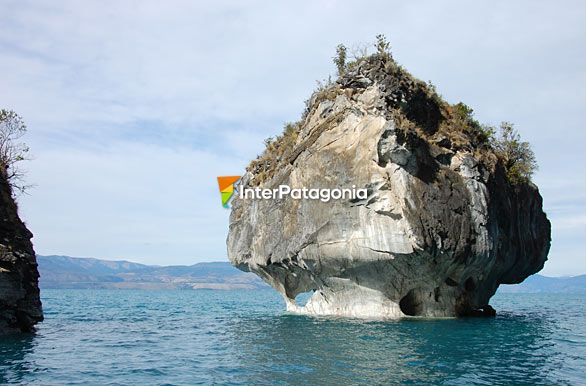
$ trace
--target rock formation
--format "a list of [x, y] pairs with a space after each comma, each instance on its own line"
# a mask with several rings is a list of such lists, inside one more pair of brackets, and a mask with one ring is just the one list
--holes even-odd
[[[529, 181], [513, 182], [508, 177], [504, 162], [479, 126], [457, 112], [454, 106], [443, 101], [431, 86], [414, 78], [388, 56], [376, 54], [360, 60], [333, 84], [314, 93], [300, 122], [288, 128], [281, 138], [269, 143], [265, 153], [250, 164], [241, 186], [277, 187], [282, 184], [293, 187], [346, 188], [354, 185], [369, 189], [365, 200], [267, 200], [233, 199], [227, 243], [229, 260], [238, 268], [256, 273], [284, 296], [289, 311], [321, 315], [337, 315], [371, 318], [394, 318], [406, 316], [445, 317], [495, 313], [488, 302], [500, 284], [518, 283], [541, 269], [546, 261], [550, 243], [550, 224], [542, 209], [542, 200], [536, 186]], [[296, 295], [309, 291], [314, 292], [306, 306], [296, 305]]]
[[35, 255], [31, 241], [32, 234], [26, 227], [19, 217], [17, 211], [17, 206], [11, 194], [11, 188], [8, 182], [4, 171], [0, 169], [0, 334], [20, 331], [25, 332], [32, 331], [36, 323], [43, 320], [42, 307], [39, 295], [38, 281], [39, 277]]

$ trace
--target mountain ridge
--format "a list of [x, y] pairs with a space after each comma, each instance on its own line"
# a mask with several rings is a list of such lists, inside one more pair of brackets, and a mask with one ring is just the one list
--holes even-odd
[[[57, 288], [128, 289], [215, 289], [234, 290], [268, 288], [264, 283], [253, 274], [242, 272], [232, 266], [227, 261], [203, 262], [190, 265], [173, 265], [167, 266], [142, 264], [126, 260], [107, 260], [85, 257], [73, 257], [61, 255], [37, 255], [41, 277], [40, 284], [42, 289]], [[586, 294], [586, 274], [577, 276], [551, 277], [536, 274], [526, 279], [523, 283], [514, 285], [501, 285], [499, 293], [565, 293]]]
[[254, 275], [240, 271], [230, 266], [228, 262], [206, 262], [189, 265], [179, 265], [169, 266], [149, 265], [123, 260], [105, 260], [93, 258], [84, 258], [59, 255], [37, 255], [41, 275], [40, 282], [41, 288], [59, 288], [132, 289], [137, 288], [146, 289], [253, 289], [263, 287], [264, 283]]

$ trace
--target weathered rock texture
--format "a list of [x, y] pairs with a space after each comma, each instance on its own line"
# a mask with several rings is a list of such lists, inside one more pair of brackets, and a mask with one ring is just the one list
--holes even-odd
[[20, 331], [25, 332], [32, 331], [36, 323], [43, 320], [42, 307], [39, 295], [38, 281], [39, 277], [35, 255], [31, 241], [32, 235], [18, 216], [16, 204], [12, 197], [10, 187], [6, 179], [4, 170], [0, 170], [0, 334]]
[[[407, 315], [441, 317], [493, 313], [489, 300], [500, 284], [518, 283], [544, 266], [550, 245], [550, 224], [542, 210], [542, 200], [536, 186], [529, 182], [514, 184], [508, 181], [503, 163], [489, 144], [484, 143], [480, 134], [455, 117], [453, 107], [442, 100], [430, 86], [413, 78], [389, 58], [374, 55], [361, 62], [333, 85], [313, 95], [289, 147], [283, 150], [285, 139], [281, 139], [271, 157], [270, 149], [250, 166], [242, 185], [272, 188], [284, 183], [293, 188], [346, 188], [354, 185], [368, 188], [368, 198], [362, 201], [276, 200], [234, 200], [227, 243], [229, 260], [240, 269], [255, 272], [284, 296], [288, 310], [323, 315], [339, 315], [373, 318], [393, 318]], [[315, 291], [303, 308], [295, 303], [295, 296], [306, 291]]]

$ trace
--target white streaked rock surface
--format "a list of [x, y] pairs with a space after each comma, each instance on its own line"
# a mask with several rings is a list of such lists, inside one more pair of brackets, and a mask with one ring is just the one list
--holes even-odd
[[[227, 243], [229, 260], [239, 268], [255, 272], [284, 296], [288, 311], [311, 314], [372, 318], [397, 318], [405, 315], [439, 317], [467, 315], [483, 309], [491, 313], [487, 303], [500, 284], [519, 282], [542, 268], [547, 256], [550, 240], [550, 224], [541, 208], [541, 197], [533, 184], [513, 187], [504, 178], [498, 167], [487, 166], [476, 149], [442, 144], [440, 134], [432, 130], [426, 137], [400, 128], [390, 112], [400, 104], [388, 100], [394, 83], [369, 67], [358, 68], [373, 79], [369, 88], [343, 89], [334, 99], [317, 102], [314, 97], [296, 144], [301, 152], [289, 162], [282, 162], [274, 175], [262, 182], [262, 187], [273, 188], [285, 183], [292, 188], [347, 188], [353, 186], [369, 188], [368, 199], [359, 201], [274, 200], [234, 200]], [[315, 290], [305, 308], [294, 302], [297, 294]], [[243, 186], [254, 185], [256, 176], [249, 172], [243, 179]], [[406, 90], [402, 98], [409, 103], [421, 103]], [[322, 130], [313, 142], [309, 140], [318, 130]]]

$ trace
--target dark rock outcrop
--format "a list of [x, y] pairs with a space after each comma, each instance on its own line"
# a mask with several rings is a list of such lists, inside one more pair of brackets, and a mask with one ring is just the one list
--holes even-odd
[[[431, 86], [414, 78], [389, 58], [374, 55], [365, 59], [328, 88], [314, 94], [296, 133], [270, 145], [265, 154], [252, 163], [241, 185], [275, 189], [282, 184], [295, 188], [345, 188], [355, 185], [369, 190], [366, 200], [272, 200], [234, 199], [227, 242], [229, 260], [240, 269], [255, 272], [282, 294], [289, 310], [314, 314], [371, 317], [495, 315], [489, 300], [500, 284], [518, 283], [543, 268], [550, 247], [550, 224], [542, 208], [542, 200], [536, 186], [530, 182], [513, 182], [508, 179], [503, 161], [479, 128], [458, 117], [454, 108], [439, 97]], [[314, 291], [307, 305], [300, 307], [294, 302], [298, 293]]]
[[32, 235], [18, 216], [17, 206], [12, 196], [10, 187], [5, 176], [5, 172], [0, 170], [0, 334], [12, 332], [28, 332], [33, 330], [36, 323], [43, 320], [42, 307], [39, 295], [38, 279], [39, 277], [35, 255], [31, 241]]

